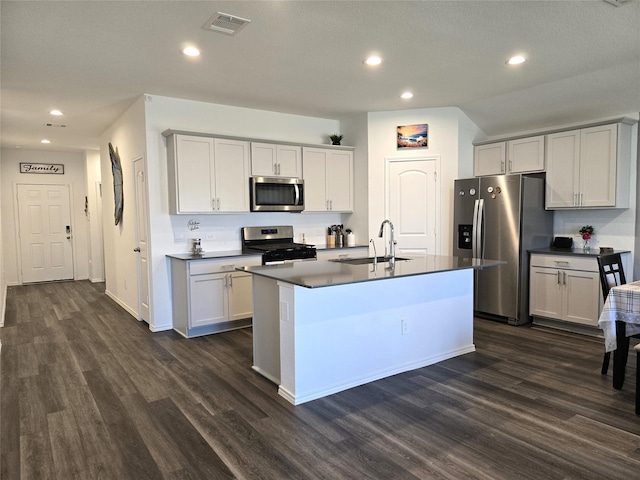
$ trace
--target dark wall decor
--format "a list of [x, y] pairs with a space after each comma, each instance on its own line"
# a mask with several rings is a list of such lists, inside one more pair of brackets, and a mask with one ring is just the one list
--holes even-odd
[[428, 124], [417, 124], [413, 125], [399, 126], [397, 128], [397, 149], [428, 148]]
[[20, 163], [20, 173], [25, 174], [57, 174], [59, 175], [64, 174], [64, 164], [53, 164], [31, 163]]
[[122, 221], [123, 209], [123, 178], [120, 158], [117, 149], [114, 149], [111, 143], [109, 143], [109, 152], [111, 161], [114, 187], [114, 192], [115, 210], [114, 214], [115, 218], [115, 225], [118, 225]]

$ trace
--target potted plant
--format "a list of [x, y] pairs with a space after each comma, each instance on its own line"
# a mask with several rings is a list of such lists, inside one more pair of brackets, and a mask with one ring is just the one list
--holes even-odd
[[339, 145], [342, 143], [340, 143], [344, 135], [335, 133], [329, 136], [330, 140], [331, 139], [333, 145]]

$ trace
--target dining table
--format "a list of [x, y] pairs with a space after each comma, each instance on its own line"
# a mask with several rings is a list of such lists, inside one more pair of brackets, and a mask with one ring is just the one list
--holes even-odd
[[629, 337], [640, 334], [640, 280], [629, 283], [611, 287], [600, 315], [598, 323], [604, 334], [606, 352], [613, 352], [613, 387], [618, 390], [623, 387], [629, 346]]

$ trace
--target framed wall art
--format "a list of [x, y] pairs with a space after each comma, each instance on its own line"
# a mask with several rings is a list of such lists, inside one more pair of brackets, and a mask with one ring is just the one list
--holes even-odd
[[397, 126], [397, 150], [405, 149], [424, 148], [428, 148], [428, 124], [417, 124], [413, 125]]

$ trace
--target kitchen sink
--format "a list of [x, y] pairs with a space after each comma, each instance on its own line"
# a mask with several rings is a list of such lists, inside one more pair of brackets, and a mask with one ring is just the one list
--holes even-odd
[[[346, 258], [330, 259], [331, 262], [345, 263], [353, 265], [371, 264], [374, 263], [375, 257], [364, 257], [362, 258]], [[377, 262], [380, 263], [389, 262], [389, 258], [381, 256], [377, 256]], [[396, 257], [395, 260], [398, 261], [407, 261], [412, 260], [408, 258]]]

